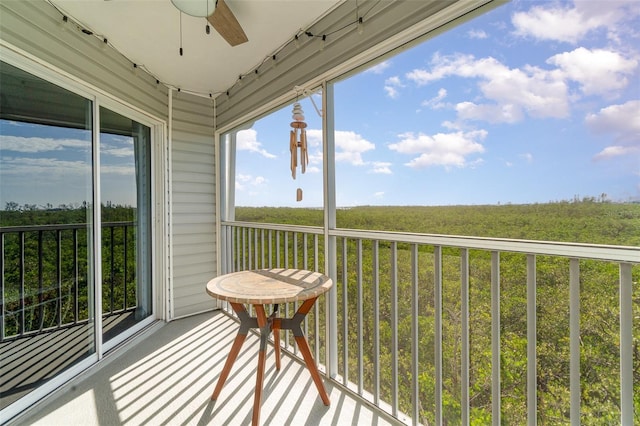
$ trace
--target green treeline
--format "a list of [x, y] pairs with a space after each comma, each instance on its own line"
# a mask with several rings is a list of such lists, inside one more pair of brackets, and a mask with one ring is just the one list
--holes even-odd
[[[336, 214], [337, 228], [359, 229], [469, 236], [602, 244], [640, 246], [640, 203], [614, 203], [589, 201], [567, 202], [540, 204], [514, 205], [443, 206], [367, 206], [339, 209]], [[236, 207], [236, 220], [241, 221], [319, 226], [323, 226], [323, 210], [314, 209], [258, 207]]]
[[[86, 204], [82, 205], [38, 208], [34, 205], [19, 206], [15, 203], [7, 203], [6, 209], [0, 212], [0, 228], [3, 246], [2, 261], [3, 307], [4, 337], [9, 338], [22, 334], [79, 322], [87, 321], [89, 317], [89, 269], [91, 262], [89, 258], [91, 211]], [[102, 297], [103, 315], [136, 306], [136, 248], [135, 208], [127, 206], [107, 204], [101, 206], [102, 222]], [[26, 228], [21, 232], [12, 231], [13, 227], [33, 227], [34, 231]]]
[[[395, 252], [392, 243], [337, 239], [338, 352], [339, 373], [354, 383], [362, 382], [364, 390], [372, 395], [375, 390], [375, 336], [379, 338], [380, 399], [391, 403], [393, 392], [393, 358], [398, 357], [398, 407], [401, 412], [411, 415], [413, 342], [417, 335], [419, 414], [421, 424], [435, 424], [435, 263], [434, 246], [397, 244]], [[336, 223], [339, 228], [619, 245], [640, 247], [640, 205], [586, 201], [525, 205], [421, 207], [357, 207], [338, 210]], [[580, 260], [580, 329], [581, 423], [586, 424], [620, 424], [620, 368], [619, 269], [615, 262]], [[569, 380], [569, 259], [549, 256], [536, 256], [536, 334], [538, 423], [544, 425], [568, 424], [570, 403]], [[523, 254], [501, 252], [499, 273], [501, 418], [503, 424], [526, 424], [527, 402], [527, 257]], [[491, 424], [492, 341], [491, 252], [469, 249], [469, 329], [470, 350], [469, 391], [472, 425]], [[461, 424], [461, 343], [462, 339], [460, 249], [443, 247], [442, 252], [442, 286], [443, 416], [447, 424]], [[236, 209], [236, 221], [322, 226], [323, 211], [315, 209], [242, 207]], [[633, 301], [634, 399], [636, 422], [640, 423], [640, 310], [640, 264], [632, 267]], [[294, 266], [293, 246], [299, 253], [308, 252], [307, 266], [312, 267], [317, 261], [322, 271], [324, 259], [322, 236], [319, 242], [318, 259], [314, 259], [312, 244], [290, 234], [281, 238], [279, 250], [283, 252], [287, 238], [288, 255], [280, 254], [280, 267], [303, 267], [301, 253]], [[309, 340], [315, 339], [315, 316], [310, 315]], [[323, 363], [324, 329], [319, 327], [320, 359]], [[374, 284], [373, 254], [377, 253], [378, 286]], [[412, 264], [417, 267], [417, 287], [412, 281]], [[393, 328], [397, 330], [397, 353], [393, 351]], [[393, 290], [391, 275], [396, 267], [397, 285]], [[393, 322], [395, 292], [397, 323]], [[323, 319], [324, 305], [321, 301], [319, 321]]]

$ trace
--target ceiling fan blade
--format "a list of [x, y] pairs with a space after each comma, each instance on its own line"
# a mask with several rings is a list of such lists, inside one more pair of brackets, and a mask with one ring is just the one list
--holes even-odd
[[210, 16], [207, 19], [216, 30], [231, 46], [235, 46], [247, 42], [248, 39], [242, 28], [233, 13], [223, 0], [218, 0], [214, 13]]

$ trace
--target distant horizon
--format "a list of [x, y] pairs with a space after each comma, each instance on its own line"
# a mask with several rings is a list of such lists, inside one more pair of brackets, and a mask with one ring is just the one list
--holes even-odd
[[[368, 204], [336, 206], [336, 209], [349, 209], [361, 207], [456, 207], [487, 206], [528, 205], [570, 203], [600, 203], [623, 204], [640, 204], [640, 200], [617, 200], [606, 198], [602, 198], [602, 194], [598, 196], [577, 196], [573, 199], [551, 200], [539, 202], [525, 202], [521, 203], [509, 202], [485, 203], [459, 204], [390, 204], [386, 205], [382, 204]], [[45, 211], [72, 210], [91, 206], [91, 202], [84, 202], [62, 203], [55, 205], [51, 203], [39, 204], [25, 203], [21, 204], [16, 202], [15, 208], [8, 209], [9, 205], [13, 201], [8, 201], [1, 205], [0, 210], [4, 212], [11, 211]], [[314, 209], [323, 210], [324, 206], [306, 206], [302, 207], [298, 206], [246, 205], [237, 205], [234, 207], [245, 208], [291, 208]], [[136, 206], [126, 204], [114, 203], [108, 200], [102, 202], [100, 206], [106, 206], [116, 208], [136, 208]], [[23, 209], [28, 206], [27, 210]]]

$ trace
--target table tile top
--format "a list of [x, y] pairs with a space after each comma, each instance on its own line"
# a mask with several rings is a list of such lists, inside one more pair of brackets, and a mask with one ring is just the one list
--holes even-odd
[[206, 286], [207, 293], [211, 296], [234, 303], [265, 304], [285, 303], [306, 300], [320, 295], [329, 290], [333, 283], [330, 278], [317, 272], [295, 269], [262, 269], [260, 270], [242, 271], [223, 275], [210, 280]]

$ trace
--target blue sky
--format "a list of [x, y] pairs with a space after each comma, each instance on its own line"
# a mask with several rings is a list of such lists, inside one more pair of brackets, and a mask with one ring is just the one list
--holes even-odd
[[[545, 202], [604, 195], [615, 201], [640, 201], [640, 1], [591, 0], [571, 1], [513, 1], [336, 84], [335, 88], [337, 206], [374, 205], [441, 205]], [[90, 135], [85, 132], [0, 121], [0, 207], [10, 201], [40, 205], [79, 204], [90, 196]], [[255, 122], [252, 128], [238, 133], [236, 205], [322, 207], [322, 180], [321, 119], [310, 99], [301, 94], [300, 102], [305, 111], [310, 163], [306, 173], [293, 180], [289, 168], [289, 140], [291, 104]], [[135, 204], [134, 187], [133, 148], [131, 138], [104, 138], [102, 145], [103, 200], [121, 204]], [[303, 201], [296, 202], [296, 188], [303, 189]], [[312, 97], [321, 106], [321, 93]]]
[[[15, 202], [21, 205], [27, 204], [42, 207], [49, 205], [58, 208], [61, 204], [77, 206], [91, 199], [91, 132], [87, 130], [65, 128], [0, 120], [0, 207], [5, 208], [7, 202]], [[102, 200], [119, 204], [136, 206], [135, 181], [135, 172], [133, 138], [125, 136], [102, 134], [101, 141]]]
[[[335, 85], [337, 205], [342, 206], [367, 205], [438, 205], [548, 202], [606, 194], [608, 199], [618, 201], [640, 200], [640, 1], [521, 1], [515, 0]], [[310, 164], [307, 173], [292, 180], [289, 168], [289, 140], [291, 104], [256, 122], [252, 128], [238, 133], [236, 205], [322, 207], [322, 185], [321, 120], [308, 98], [301, 98], [310, 146]], [[296, 187], [304, 190], [303, 202], [296, 202]], [[316, 104], [320, 105], [320, 95], [315, 95]]]

